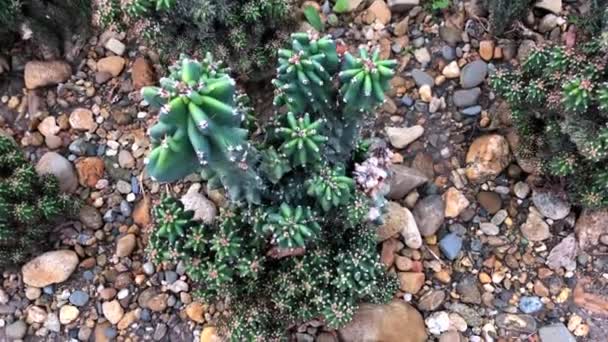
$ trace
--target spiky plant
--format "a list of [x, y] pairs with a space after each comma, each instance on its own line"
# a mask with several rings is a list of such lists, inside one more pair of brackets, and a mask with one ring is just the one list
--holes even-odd
[[149, 104], [160, 108], [159, 123], [151, 129], [154, 147], [149, 156], [148, 173], [161, 181], [176, 181], [195, 171], [201, 171], [209, 186], [223, 185], [232, 203], [212, 226], [193, 221], [180, 202], [168, 196], [154, 211], [158, 227], [150, 238], [150, 252], [156, 261], [185, 261], [189, 276], [200, 285], [199, 295], [210, 301], [228, 297], [233, 305], [231, 314], [224, 318], [220, 326], [231, 341], [270, 341], [280, 339], [291, 324], [315, 318], [324, 319], [330, 327], [339, 327], [350, 320], [359, 303], [363, 301], [383, 302], [391, 298], [396, 288], [394, 280], [386, 274], [377, 254], [374, 223], [382, 214], [390, 154], [384, 149], [358, 146], [360, 122], [381, 102], [396, 63], [380, 60], [377, 53], [361, 49], [361, 57], [337, 55], [335, 42], [329, 37], [298, 33], [294, 34], [291, 49], [280, 49], [275, 103], [280, 106], [276, 119], [268, 127], [264, 136], [254, 142], [249, 140], [248, 131], [242, 128], [244, 115], [239, 109], [234, 83], [220, 64], [209, 57], [200, 63], [184, 57], [171, 71], [171, 77], [161, 80], [161, 88], [147, 88], [142, 91]]
[[98, 11], [103, 14], [105, 24], [116, 24], [127, 27], [145, 27], [142, 35], [148, 44], [155, 46], [166, 60], [176, 59], [176, 51], [185, 52], [202, 55], [207, 52], [213, 52], [215, 56], [223, 59], [243, 77], [256, 79], [267, 75], [268, 68], [276, 60], [275, 55], [276, 48], [283, 44], [290, 27], [295, 23], [295, 1], [291, 0], [157, 0], [105, 0]]
[[0, 135], [0, 268], [21, 263], [36, 253], [44, 244], [55, 220], [65, 214], [73, 212], [74, 204], [69, 197], [59, 194], [59, 183], [54, 176], [47, 175], [40, 177], [13, 141], [6, 137]]
[[534, 154], [544, 162], [544, 170], [547, 174], [558, 177], [566, 177], [572, 199], [585, 206], [600, 207], [608, 205], [608, 184], [605, 180], [608, 163], [608, 92], [606, 85], [608, 80], [606, 48], [600, 36], [588, 42], [571, 49], [561, 46], [546, 47], [533, 52], [519, 70], [507, 72], [501, 70], [492, 78], [491, 83], [494, 88], [511, 106], [513, 122], [520, 136], [522, 150], [530, 154]]

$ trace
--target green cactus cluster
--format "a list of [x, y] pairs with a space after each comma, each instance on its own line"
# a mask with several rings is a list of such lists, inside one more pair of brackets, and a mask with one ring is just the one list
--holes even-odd
[[380, 262], [375, 237], [376, 223], [380, 221], [386, 193], [390, 154], [386, 149], [360, 142], [360, 122], [382, 103], [395, 62], [379, 60], [378, 53], [360, 49], [361, 56], [339, 55], [333, 38], [309, 33], [295, 33], [290, 49], [279, 49], [279, 67], [274, 81], [277, 112], [262, 136], [253, 140], [249, 137], [241, 98], [222, 64], [209, 57], [200, 62], [184, 57], [171, 70], [169, 77], [161, 80], [161, 87], [142, 89], [145, 99], [153, 107], [160, 108], [158, 122], [150, 131], [153, 147], [148, 159], [147, 172], [157, 180], [169, 182], [176, 181], [195, 171], [200, 171], [209, 189], [219, 185], [224, 188], [230, 203], [212, 225], [194, 221], [178, 200], [167, 196], [154, 210], [157, 227], [150, 238], [149, 251], [155, 262], [185, 262], [188, 274], [199, 286], [198, 294], [208, 301], [230, 298], [231, 313], [221, 319], [220, 329], [232, 341], [280, 341], [291, 325], [313, 319], [322, 319], [333, 329], [348, 323], [361, 301], [383, 302], [390, 299], [396, 290], [396, 283]]
[[295, 14], [296, 2], [292, 0], [123, 0], [101, 0], [97, 10], [103, 27], [112, 25], [140, 30], [144, 42], [156, 48], [166, 61], [177, 59], [176, 51], [202, 56], [209, 52], [226, 61], [242, 78], [255, 80], [269, 77], [268, 69], [276, 60], [276, 49], [282, 45], [288, 37], [287, 33], [295, 23]]
[[52, 175], [38, 176], [34, 168], [25, 157], [14, 142], [6, 137], [0, 136], [0, 268], [22, 263], [35, 254], [41, 247], [41, 243], [46, 241], [46, 237], [53, 227], [53, 222], [64, 214], [69, 213], [75, 208], [74, 203], [67, 196], [60, 194], [58, 180]]
[[491, 85], [508, 103], [512, 110], [513, 123], [519, 134], [521, 144], [519, 154], [539, 157], [543, 162], [543, 171], [549, 175], [559, 177], [566, 177], [571, 198], [586, 207], [603, 207], [608, 205], [608, 170], [608, 115], [605, 110], [608, 106], [608, 72], [606, 68], [608, 47], [599, 37], [573, 48], [561, 46], [551, 46], [538, 49], [531, 54], [519, 70], [509, 71], [500, 70], [491, 78]]

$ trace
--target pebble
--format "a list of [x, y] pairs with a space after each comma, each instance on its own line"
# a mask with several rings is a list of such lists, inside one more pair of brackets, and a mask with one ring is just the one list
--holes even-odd
[[415, 219], [421, 235], [425, 237], [434, 235], [444, 222], [445, 206], [443, 199], [440, 195], [431, 195], [417, 202], [412, 213]]
[[420, 87], [419, 90], [420, 99], [423, 101], [428, 103], [429, 102], [432, 100], [432, 93], [431, 86], [425, 84]]
[[125, 257], [131, 255], [136, 246], [136, 238], [134, 234], [127, 234], [119, 239], [118, 238], [116, 249], [116, 256], [121, 257]]
[[458, 107], [468, 107], [473, 106], [477, 104], [481, 93], [481, 88], [476, 87], [469, 89], [461, 89], [454, 92], [453, 98], [454, 104]]
[[423, 127], [419, 125], [417, 125], [410, 127], [386, 127], [386, 133], [392, 146], [398, 149], [403, 149], [423, 135], [424, 131]]
[[439, 246], [442, 252], [449, 260], [455, 260], [459, 253], [462, 248], [462, 237], [454, 233], [450, 233], [445, 236], [439, 241]]
[[74, 305], [79, 307], [83, 306], [87, 303], [89, 299], [89, 295], [85, 292], [80, 290], [73, 291], [69, 298], [69, 302]]
[[528, 240], [533, 241], [542, 241], [548, 239], [551, 235], [548, 224], [544, 221], [541, 215], [534, 207], [530, 207], [528, 216], [526, 221], [520, 228], [522, 233]]
[[104, 45], [104, 47], [115, 54], [120, 56], [124, 54], [126, 47], [122, 42], [115, 38], [110, 38]]
[[540, 328], [538, 332], [540, 340], [540, 342], [576, 342], [576, 340], [568, 330], [563, 323], [557, 323], [549, 325]]
[[5, 331], [6, 336], [9, 340], [11, 339], [18, 340], [24, 338], [26, 334], [27, 330], [27, 326], [25, 322], [21, 320], [18, 320], [6, 326]]
[[521, 199], [525, 199], [529, 194], [530, 193], [530, 189], [529, 185], [524, 182], [520, 181], [515, 184], [513, 189], [514, 193], [517, 197]]
[[458, 78], [460, 75], [460, 68], [457, 62], [458, 61], [452, 61], [444, 67], [442, 71], [442, 75], [449, 79]]
[[57, 178], [59, 182], [60, 190], [65, 193], [72, 193], [78, 188], [78, 179], [72, 163], [61, 155], [55, 152], [46, 152], [40, 159], [36, 165], [36, 170], [39, 175], [52, 174]]
[[434, 85], [434, 80], [432, 76], [431, 76], [427, 73], [419, 69], [414, 69], [410, 72], [417, 86], [420, 87], [424, 85], [427, 85], [431, 87]]
[[102, 303], [102, 309], [104, 316], [108, 321], [114, 325], [116, 325], [124, 315], [124, 310], [120, 304], [116, 299], [111, 301]]
[[424, 66], [426, 66], [431, 60], [431, 56], [427, 48], [423, 46], [423, 48], [416, 49], [414, 52], [414, 56], [417, 61]]
[[441, 311], [432, 313], [426, 320], [425, 318], [425, 323], [429, 332], [434, 335], [439, 335], [446, 331], [450, 328], [450, 323], [449, 314], [445, 311]]
[[482, 109], [481, 106], [477, 105], [475, 106], [473, 106], [465, 108], [461, 110], [461, 113], [467, 116], [475, 116], [480, 114]]
[[487, 63], [481, 60], [477, 60], [468, 64], [461, 70], [460, 81], [462, 88], [471, 88], [476, 87], [483, 83], [488, 73], [488, 68]]
[[65, 305], [61, 307], [59, 314], [59, 319], [60, 323], [66, 325], [72, 323], [79, 316], [80, 312], [75, 306], [69, 305]]
[[550, 218], [554, 220], [559, 220], [565, 218], [570, 212], [571, 207], [569, 203], [554, 192], [550, 191], [535, 190], [533, 191], [532, 200], [534, 205], [543, 216]]
[[500, 231], [499, 227], [492, 223], [485, 222], [480, 224], [480, 229], [485, 235], [494, 236], [498, 235], [500, 232]]
[[528, 314], [535, 313], [543, 309], [543, 303], [541, 302], [539, 297], [533, 296], [525, 296], [520, 299], [519, 304], [519, 308], [523, 313]]
[[29, 286], [41, 288], [49, 285], [63, 282], [69, 278], [76, 268], [79, 260], [77, 254], [70, 250], [59, 250], [44, 253], [33, 259], [27, 263], [22, 267], [23, 282]]

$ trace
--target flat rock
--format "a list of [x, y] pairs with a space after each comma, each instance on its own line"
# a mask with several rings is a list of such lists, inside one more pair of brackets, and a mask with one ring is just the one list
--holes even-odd
[[552, 191], [540, 190], [533, 190], [532, 200], [535, 206], [542, 215], [546, 217], [550, 218], [554, 220], [559, 220], [565, 218], [570, 212], [571, 207], [569, 201], [564, 200], [562, 196]]
[[427, 341], [427, 336], [424, 322], [420, 313], [410, 305], [402, 301], [394, 300], [392, 302], [383, 305], [377, 304], [364, 304], [360, 305], [352, 320], [345, 326], [338, 331], [339, 336], [341, 341], [358, 342], [380, 341], [389, 342], [423, 342]]
[[71, 67], [68, 63], [61, 61], [31, 61], [26, 63], [24, 73], [24, 77], [26, 88], [33, 89], [53, 85], [67, 81], [70, 77], [72, 73]]
[[476, 105], [478, 102], [481, 94], [481, 90], [478, 86], [470, 89], [464, 89], [456, 90], [453, 95], [453, 100], [454, 104], [458, 107], [468, 107]]
[[124, 58], [117, 56], [111, 56], [100, 59], [97, 63], [97, 67], [98, 73], [107, 73], [115, 77], [119, 76], [123, 70], [126, 62]]
[[467, 167], [465, 172], [469, 180], [475, 183], [480, 183], [494, 178], [502, 172], [509, 164], [511, 160], [511, 156], [508, 142], [503, 136], [496, 134], [490, 134], [476, 138], [470, 146], [466, 156]]
[[477, 60], [468, 64], [461, 70], [460, 81], [462, 88], [471, 88], [476, 87], [483, 83], [488, 73], [488, 68], [487, 63], [481, 60]]
[[489, 191], [480, 191], [477, 195], [477, 199], [480, 205], [487, 211], [491, 214], [497, 213], [502, 207], [502, 200], [499, 194], [495, 192]]
[[414, 56], [417, 61], [424, 67], [426, 65], [431, 62], [431, 57], [430, 53], [426, 47], [421, 48], [417, 49], [414, 52]]
[[35, 287], [42, 288], [52, 284], [62, 283], [69, 278], [76, 268], [79, 260], [77, 254], [70, 250], [60, 250], [56, 251], [52, 251], [42, 254], [25, 264], [21, 269], [24, 283], [30, 286]]
[[377, 230], [377, 237], [378, 241], [384, 241], [399, 233], [401, 233], [405, 240], [408, 247], [416, 249], [421, 247], [422, 239], [419, 232], [412, 214], [408, 209], [403, 207], [398, 203], [392, 201], [388, 203], [387, 212], [384, 217], [384, 222]]
[[531, 334], [535, 333], [537, 329], [536, 320], [532, 316], [525, 314], [514, 314], [504, 313], [497, 315], [495, 320], [498, 327], [507, 330], [514, 331], [527, 334]]
[[46, 152], [40, 159], [36, 165], [36, 170], [39, 175], [50, 174], [54, 175], [59, 181], [60, 190], [65, 193], [72, 193], [78, 188], [78, 180], [73, 165], [63, 156], [55, 152]]
[[520, 228], [523, 234], [528, 240], [533, 241], [542, 241], [548, 239], [551, 235], [548, 224], [544, 221], [542, 216], [534, 207], [530, 207], [528, 216], [526, 221]]
[[61, 324], [66, 325], [71, 323], [78, 318], [80, 312], [79, 311], [75, 306], [69, 305], [65, 305], [61, 307], [59, 314], [59, 320]]
[[608, 234], [608, 210], [604, 208], [596, 210], [586, 209], [583, 210], [575, 225], [575, 232], [579, 242], [579, 247], [584, 250], [587, 250], [595, 246], [599, 243], [601, 236]]
[[566, 326], [562, 323], [556, 323], [554, 324], [548, 325], [540, 328], [538, 332], [540, 340], [540, 342], [576, 342], [575, 338], [570, 332]]
[[416, 169], [404, 166], [405, 165], [396, 164], [391, 166], [391, 171], [392, 175], [390, 181], [390, 190], [387, 196], [389, 199], [398, 200], [403, 199], [406, 195], [419, 186], [427, 182], [428, 178], [421, 172]]
[[432, 87], [434, 86], [434, 80], [432, 76], [431, 76], [427, 73], [419, 69], [413, 69], [411, 72], [412, 77], [413, 77], [415, 82], [418, 87], [425, 85]]
[[444, 201], [440, 195], [431, 195], [419, 201], [414, 207], [413, 214], [420, 232], [423, 237], [434, 235], [444, 222], [445, 208]]
[[49, 116], [47, 117], [41, 121], [37, 128], [40, 133], [46, 137], [53, 136], [60, 132], [60, 128], [56, 123], [55, 117], [51, 116]]
[[410, 127], [387, 127], [386, 132], [392, 146], [398, 149], [403, 149], [423, 135], [424, 131], [423, 127], [419, 125], [417, 125]]

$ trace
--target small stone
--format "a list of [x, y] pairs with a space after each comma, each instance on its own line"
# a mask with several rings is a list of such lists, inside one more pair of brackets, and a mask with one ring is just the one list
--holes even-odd
[[443, 68], [442, 73], [446, 78], [451, 79], [458, 78], [460, 75], [460, 68], [457, 62], [458, 61], [452, 61]]
[[574, 271], [576, 268], [576, 264], [577, 248], [575, 236], [574, 234], [570, 234], [552, 249], [547, 258], [546, 265], [551, 269], [556, 271], [563, 267], [568, 271]]
[[480, 224], [480, 230], [486, 235], [491, 236], [495, 236], [499, 234], [501, 232], [500, 231], [499, 227], [492, 223], [485, 222]]
[[486, 63], [482, 60], [478, 60], [468, 64], [462, 69], [460, 77], [460, 83], [463, 88], [471, 88], [476, 87], [483, 83], [488, 73], [488, 67]]
[[102, 309], [104, 316], [111, 324], [116, 325], [122, 318], [124, 314], [124, 310], [120, 304], [118, 300], [114, 300], [107, 302], [102, 303]]
[[529, 185], [524, 182], [520, 181], [515, 184], [513, 189], [514, 193], [517, 197], [521, 199], [525, 199], [528, 195], [530, 193], [530, 189]]
[[480, 183], [489, 179], [493, 179], [507, 167], [511, 160], [511, 156], [508, 142], [503, 136], [495, 134], [491, 134], [482, 136], [474, 140], [470, 146], [466, 156], [467, 167], [465, 172], [469, 180], [476, 183]]
[[131, 153], [128, 151], [123, 149], [119, 152], [118, 157], [119, 165], [121, 168], [130, 169], [134, 168], [136, 164], [135, 160]]
[[219, 336], [218, 336], [216, 327], [208, 325], [203, 328], [203, 329], [200, 335], [200, 342], [219, 342], [220, 340]]
[[180, 200], [184, 205], [184, 209], [194, 211], [194, 220], [199, 220], [207, 224], [211, 224], [215, 219], [217, 215], [217, 210], [215, 204], [211, 201], [203, 194], [200, 191], [201, 186], [199, 183], [195, 183], [189, 188], [187, 192]]
[[542, 215], [546, 217], [550, 218], [554, 220], [559, 220], [565, 218], [570, 212], [570, 205], [567, 201], [562, 198], [557, 194], [551, 191], [533, 190], [532, 200], [535, 206]]
[[27, 263], [22, 267], [23, 282], [30, 286], [41, 288], [53, 284], [61, 283], [69, 278], [78, 265], [78, 257], [76, 253], [70, 250], [58, 250], [44, 253], [33, 259]]
[[[534, 4], [534, 7], [544, 9], [553, 13], [557, 15], [561, 13], [562, 9], [562, 0], [540, 0]], [[544, 342], [546, 341], [541, 341]]]
[[419, 69], [413, 69], [411, 73], [412, 77], [413, 77], [415, 82], [418, 87], [422, 87], [423, 85], [427, 85], [431, 87], [434, 85], [434, 80], [432, 76], [431, 76], [427, 73]]
[[382, 0], [375, 0], [370, 6], [367, 10], [365, 16], [365, 20], [367, 24], [372, 24], [376, 20], [385, 25], [389, 24], [391, 17], [391, 12], [389, 8], [386, 3]]
[[462, 248], [462, 238], [458, 235], [454, 233], [450, 233], [445, 236], [439, 241], [439, 245], [440, 249], [446, 258], [450, 260], [455, 260]]
[[431, 60], [431, 56], [427, 48], [423, 46], [423, 48], [416, 49], [414, 52], [414, 56], [417, 61], [423, 66], [427, 65]]
[[146, 304], [147, 308], [155, 312], [160, 312], [164, 311], [167, 307], [168, 306], [167, 302], [169, 297], [169, 295], [165, 293], [160, 293], [162, 294], [155, 295], [154, 297], [150, 298]]
[[40, 133], [46, 137], [51, 136], [55, 136], [60, 130], [60, 128], [56, 123], [55, 117], [51, 116], [49, 116], [40, 122], [40, 123], [37, 128]]
[[76, 290], [70, 295], [69, 300], [70, 303], [78, 307], [83, 306], [87, 303], [89, 299], [89, 295], [85, 292], [78, 290]]
[[398, 149], [403, 149], [423, 135], [424, 131], [423, 127], [419, 125], [417, 125], [410, 127], [386, 127], [386, 133], [392, 146]]
[[542, 217], [534, 207], [530, 207], [528, 216], [526, 221], [520, 228], [523, 234], [528, 240], [533, 241], [542, 241], [548, 239], [551, 235], [548, 224], [544, 221]]
[[25, 297], [32, 301], [38, 299], [41, 295], [42, 291], [40, 288], [32, 287], [27, 287], [25, 291]]
[[116, 251], [116, 256], [121, 257], [125, 257], [131, 255], [136, 246], [136, 239], [134, 234], [127, 234], [119, 239], [117, 242]]
[[444, 193], [443, 198], [445, 202], [445, 217], [452, 218], [458, 217], [463, 210], [467, 208], [471, 204], [461, 191], [455, 188], [456, 187], [451, 187]]
[[124, 54], [126, 47], [123, 43], [115, 38], [111, 37], [104, 45], [104, 47], [115, 54], [120, 56]]
[[82, 108], [77, 108], [70, 113], [69, 122], [72, 129], [92, 132], [97, 128], [97, 124], [94, 119], [92, 111], [88, 109]]
[[433, 235], [440, 228], [444, 221], [445, 207], [442, 197], [438, 195], [431, 195], [419, 201], [414, 208], [413, 213], [415, 219], [421, 235], [425, 237]]
[[520, 298], [519, 304], [519, 308], [523, 313], [528, 314], [535, 313], [543, 309], [543, 304], [538, 297], [534, 296], [525, 296]]
[[135, 90], [139, 90], [146, 86], [153, 86], [156, 82], [156, 76], [154, 70], [146, 58], [142, 57], [138, 57], [133, 64], [131, 74], [133, 82], [133, 86]]
[[[482, 108], [480, 105], [477, 105], [473, 106], [467, 107], [461, 110], [460, 113], [467, 116], [476, 116], [480, 114], [482, 110]], [[483, 117], [481, 122], [480, 120], [480, 125], [483, 123], [484, 126], [487, 126], [488, 122], [485, 121]]]
[[69, 305], [65, 305], [61, 307], [59, 315], [59, 319], [60, 323], [66, 325], [71, 323], [78, 318], [80, 312], [79, 311], [75, 306]]
[[39, 175], [52, 174], [57, 178], [59, 182], [60, 190], [65, 193], [72, 193], [78, 188], [78, 179], [71, 163], [66, 158], [55, 152], [46, 152], [40, 159], [36, 165], [36, 170]]
[[103, 178], [105, 170], [105, 166], [104, 162], [101, 158], [97, 157], [87, 157], [76, 160], [76, 168], [78, 175], [78, 181], [81, 185], [86, 187], [95, 188], [99, 180]]
[[453, 98], [454, 105], [458, 107], [468, 107], [476, 105], [478, 103], [481, 93], [481, 89], [478, 87], [474, 87], [476, 88], [456, 90], [454, 93]]
[[123, 316], [119, 322], [118, 321], [117, 328], [120, 330], [124, 330], [130, 327], [137, 320], [139, 315], [141, 311], [141, 309], [135, 309], [137, 310], [132, 310], [123, 315]]
[[492, 217], [491, 222], [493, 224], [497, 226], [498, 226], [504, 222], [508, 216], [508, 212], [506, 210], [502, 209], [501, 209]]
[[568, 330], [563, 323], [556, 323], [547, 326], [541, 327], [538, 332], [540, 340], [540, 342], [576, 342], [576, 340]]
[[421, 289], [424, 284], [425, 280], [425, 274], [421, 272], [399, 272], [398, 275], [401, 290], [407, 293], [416, 294]]
[[442, 305], [446, 297], [445, 291], [440, 290], [432, 290], [422, 296], [418, 301], [418, 305], [417, 306], [419, 310], [426, 311], [434, 311]]
[[479, 43], [479, 53], [482, 59], [486, 61], [490, 61], [493, 57], [495, 45], [493, 40], [484, 40]]
[[447, 43], [452, 46], [455, 46], [462, 41], [462, 30], [452, 26], [440, 26], [439, 29], [439, 36]]
[[461, 342], [462, 340], [462, 336], [459, 332], [454, 330], [443, 332], [439, 338], [439, 342]]
[[477, 199], [481, 206], [491, 214], [497, 213], [502, 207], [502, 200], [500, 196], [495, 192], [486, 191], [482, 191], [477, 194]]
[[403, 199], [406, 195], [419, 186], [427, 182], [428, 178], [421, 172], [416, 169], [397, 164], [391, 166], [390, 192], [387, 195], [388, 199], [399, 200]]
[[431, 86], [427, 85], [422, 85], [419, 89], [419, 91], [420, 99], [425, 102], [430, 102], [432, 99], [432, 93]]
[[[121, 57], [117, 56], [111, 56], [100, 59], [97, 63], [98, 74], [106, 73], [112, 76], [112, 77], [116, 77], [120, 75], [124, 68], [125, 64], [125, 59]], [[104, 83], [103, 81], [98, 83]]]
[[461, 297], [461, 301], [464, 303], [474, 304], [478, 305], [481, 304], [481, 293], [479, 289], [476, 277], [471, 275], [467, 275], [459, 282], [456, 288]]
[[545, 33], [550, 31], [556, 27], [558, 26], [559, 17], [551, 13], [549, 13], [542, 17], [538, 25], [538, 31], [542, 33]]
[[186, 313], [189, 318], [195, 322], [200, 323], [204, 323], [205, 321], [204, 317], [205, 311], [205, 306], [201, 303], [196, 301], [191, 303], [186, 307]]
[[438, 311], [440, 312], [435, 312], [430, 315], [426, 320], [425, 318], [425, 323], [429, 332], [434, 335], [439, 335], [446, 331], [450, 328], [450, 322], [448, 313], [445, 311]]
[[25, 85], [27, 89], [34, 89], [53, 85], [67, 81], [70, 77], [72, 73], [71, 67], [68, 63], [61, 61], [31, 61], [26, 63], [24, 73]]

